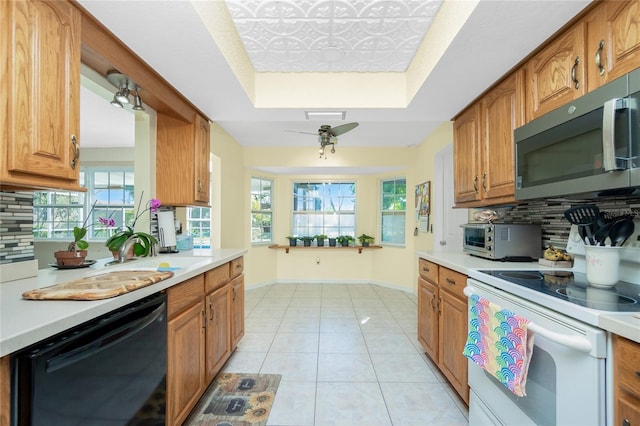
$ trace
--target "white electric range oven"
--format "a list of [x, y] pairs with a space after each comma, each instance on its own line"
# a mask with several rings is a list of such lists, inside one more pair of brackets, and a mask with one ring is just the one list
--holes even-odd
[[[596, 426], [612, 424], [610, 379], [612, 374], [610, 340], [607, 332], [598, 327], [600, 314], [614, 312], [618, 315], [638, 315], [640, 311], [640, 283], [620, 281], [613, 289], [600, 289], [589, 286], [584, 273], [579, 272], [583, 260], [577, 255], [577, 270], [521, 270], [490, 270], [470, 272], [464, 294], [476, 294], [530, 321], [529, 329], [535, 333], [533, 350], [526, 385], [527, 396], [517, 397], [496, 379], [470, 360], [468, 377], [470, 388], [469, 425], [563, 425]], [[635, 270], [622, 276], [638, 276]], [[628, 264], [634, 269], [640, 265]]]

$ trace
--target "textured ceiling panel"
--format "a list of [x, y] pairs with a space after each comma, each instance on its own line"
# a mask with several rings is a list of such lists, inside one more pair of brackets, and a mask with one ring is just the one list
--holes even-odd
[[243, 43], [256, 71], [261, 72], [404, 72], [412, 60], [443, 0], [236, 0], [225, 0]]

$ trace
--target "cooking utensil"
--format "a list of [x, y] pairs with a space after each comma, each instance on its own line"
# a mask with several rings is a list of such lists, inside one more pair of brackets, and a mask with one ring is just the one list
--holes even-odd
[[629, 219], [622, 219], [615, 222], [609, 231], [609, 235], [612, 241], [612, 246], [621, 246], [625, 243], [629, 236], [633, 234], [635, 227], [633, 220]]
[[600, 212], [597, 206], [593, 205], [586, 205], [582, 206], [576, 206], [565, 210], [564, 215], [567, 220], [571, 223], [585, 228], [586, 234], [590, 245], [595, 245], [595, 241], [593, 237], [593, 233], [596, 230], [592, 228], [598, 220], [600, 216]]
[[602, 246], [606, 245], [605, 242], [608, 237], [610, 237], [610, 231], [614, 224], [614, 222], [612, 222], [605, 224], [605, 225], [598, 228], [594, 235], [594, 239], [596, 240], [597, 244]]

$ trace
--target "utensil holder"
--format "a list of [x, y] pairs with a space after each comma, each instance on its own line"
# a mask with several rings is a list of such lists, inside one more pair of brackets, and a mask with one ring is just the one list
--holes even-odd
[[595, 287], [608, 288], [616, 285], [619, 281], [620, 265], [620, 253], [621, 247], [595, 246], [591, 246], [585, 245], [586, 275], [588, 283]]

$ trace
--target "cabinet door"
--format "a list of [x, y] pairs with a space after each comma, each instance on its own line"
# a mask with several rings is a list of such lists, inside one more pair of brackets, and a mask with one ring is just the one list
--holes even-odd
[[189, 206], [194, 205], [209, 206], [209, 149], [208, 122], [197, 114], [194, 115], [194, 122], [185, 121], [166, 114], [157, 113], [156, 176], [156, 196], [163, 204], [177, 206]]
[[210, 126], [208, 121], [199, 115], [196, 115], [195, 124], [195, 168], [195, 200], [203, 203], [209, 205], [209, 197], [210, 175], [209, 171], [210, 149]]
[[481, 107], [482, 127], [482, 156], [482, 174], [480, 179], [484, 200], [490, 200], [495, 199], [500, 202], [513, 200], [515, 191], [514, 178], [514, 129], [523, 123], [523, 87], [522, 71], [518, 71], [508, 77], [484, 96], [480, 103]]
[[468, 367], [467, 358], [462, 355], [463, 350], [467, 335], [467, 305], [466, 300], [462, 300], [448, 293], [447, 291], [440, 289], [439, 296], [440, 311], [439, 326], [439, 366], [442, 372], [464, 401], [468, 404], [469, 398], [469, 390], [467, 382]]
[[232, 350], [235, 349], [240, 340], [244, 334], [244, 274], [242, 274], [231, 281], [231, 346]]
[[0, 96], [4, 125], [2, 149], [2, 183], [28, 187], [62, 188], [78, 190], [79, 164], [80, 52], [80, 13], [71, 3], [60, 1], [35, 1], [0, 2], [1, 48], [6, 54], [3, 60]]
[[455, 119], [454, 124], [454, 139], [453, 143], [454, 149], [454, 177], [455, 203], [461, 203], [480, 200], [482, 197], [479, 179], [480, 169], [479, 131], [480, 119], [480, 111], [479, 104], [475, 103]]
[[438, 290], [436, 286], [420, 277], [418, 281], [419, 286], [418, 299], [418, 339], [424, 348], [428, 356], [437, 364], [438, 360], [438, 353], [437, 349], [438, 341], [438, 312], [436, 307], [438, 294]]
[[621, 394], [616, 398], [615, 407], [615, 419], [614, 424], [620, 426], [633, 426], [640, 425], [640, 399], [635, 398], [628, 394]]
[[207, 371], [206, 378], [206, 383], [210, 383], [228, 358], [231, 352], [230, 325], [230, 289], [229, 285], [225, 285], [207, 296], [206, 300], [207, 316], [206, 347], [207, 347], [206, 360]]
[[640, 0], [631, 0], [629, 1], [608, 1], [600, 3], [595, 9], [584, 18], [587, 34], [587, 43], [586, 47], [588, 88], [590, 91], [635, 69], [640, 66]]
[[201, 301], [186, 309], [168, 322], [167, 385], [167, 425], [181, 425], [200, 397], [205, 387], [205, 338], [204, 309], [203, 302]]
[[584, 22], [579, 22], [560, 36], [532, 58], [525, 64], [526, 74], [526, 117], [529, 121], [555, 109], [583, 95], [586, 89], [585, 78], [585, 62], [584, 51], [585, 37]]

